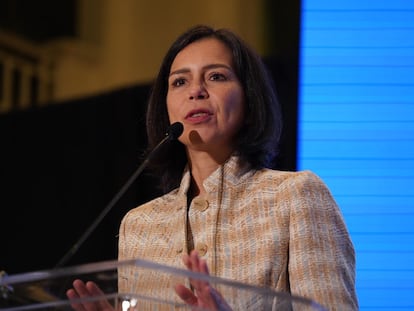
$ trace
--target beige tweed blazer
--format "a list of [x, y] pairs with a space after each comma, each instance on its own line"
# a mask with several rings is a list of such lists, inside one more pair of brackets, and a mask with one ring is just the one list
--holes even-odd
[[[187, 168], [184, 172], [180, 187], [171, 192], [135, 208], [129, 211], [122, 220], [119, 235], [119, 260], [140, 258], [165, 265], [184, 268], [181, 258], [183, 252], [188, 252], [190, 240], [201, 256], [207, 261], [211, 275], [257, 286], [263, 286], [311, 299], [331, 310], [358, 310], [358, 303], [355, 290], [355, 257], [354, 248], [340, 211], [327, 186], [311, 171], [289, 172], [266, 169], [252, 170], [241, 166], [237, 157], [233, 156], [203, 182], [208, 195], [195, 197], [187, 208], [187, 193], [190, 183], [190, 174]], [[177, 306], [182, 303], [172, 288], [178, 282], [189, 282], [169, 275], [152, 271], [147, 273], [126, 269], [119, 269], [119, 292], [156, 295], [176, 302]], [[236, 310], [259, 310], [260, 299], [221, 288], [226, 298]], [[191, 227], [191, 240], [187, 224]]]

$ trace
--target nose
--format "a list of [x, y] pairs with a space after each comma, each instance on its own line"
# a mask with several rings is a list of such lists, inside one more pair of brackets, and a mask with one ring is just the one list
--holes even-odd
[[190, 87], [189, 97], [191, 100], [198, 99], [204, 99], [208, 97], [208, 93], [203, 83], [195, 83]]

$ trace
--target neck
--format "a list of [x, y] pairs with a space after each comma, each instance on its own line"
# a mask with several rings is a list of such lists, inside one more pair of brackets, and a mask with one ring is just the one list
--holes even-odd
[[192, 178], [190, 190], [193, 197], [205, 193], [205, 190], [203, 186], [203, 181], [208, 177], [219, 167], [227, 161], [231, 154], [223, 155], [220, 157], [214, 157], [210, 154], [205, 152], [196, 152], [188, 152], [189, 164], [190, 169]]

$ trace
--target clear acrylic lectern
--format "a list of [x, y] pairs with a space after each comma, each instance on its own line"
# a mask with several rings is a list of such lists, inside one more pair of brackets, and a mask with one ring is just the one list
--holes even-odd
[[[252, 310], [325, 310], [323, 307], [312, 301], [301, 297], [296, 297], [266, 288], [257, 287], [235, 281], [193, 273], [189, 271], [147, 261], [138, 259], [125, 261], [105, 261], [63, 268], [11, 275], [3, 275], [0, 279], [0, 311], [37, 310], [54, 311], [73, 310], [72, 303], [80, 303], [104, 301], [109, 308], [96, 308], [91, 310], [103, 311], [112, 310], [118, 311], [165, 310], [201, 310], [212, 311], [212, 309], [195, 309], [183, 303], [175, 293], [173, 288], [164, 288], [162, 281], [159, 282], [159, 290], [148, 291], [147, 287], [154, 286], [154, 281], [167, 280], [171, 283], [189, 284], [189, 278], [207, 281], [220, 292], [233, 311]], [[72, 283], [76, 278], [85, 281], [94, 281], [104, 293], [102, 296], [85, 298], [78, 301], [69, 301], [66, 296], [66, 290], [72, 287]], [[118, 278], [126, 273], [134, 278], [132, 283], [137, 285], [125, 292], [118, 291]], [[223, 310], [219, 308], [214, 310]]]

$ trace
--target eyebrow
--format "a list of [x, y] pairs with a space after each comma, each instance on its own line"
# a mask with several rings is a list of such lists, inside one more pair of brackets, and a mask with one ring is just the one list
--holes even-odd
[[[203, 69], [211, 69], [220, 68], [224, 68], [228, 70], [233, 71], [232, 67], [229, 66], [224, 64], [217, 63], [213, 64], [210, 64], [203, 67]], [[187, 73], [191, 71], [189, 68], [185, 67], [184, 68], [178, 69], [174, 71], [170, 72], [169, 76], [185, 73]]]

